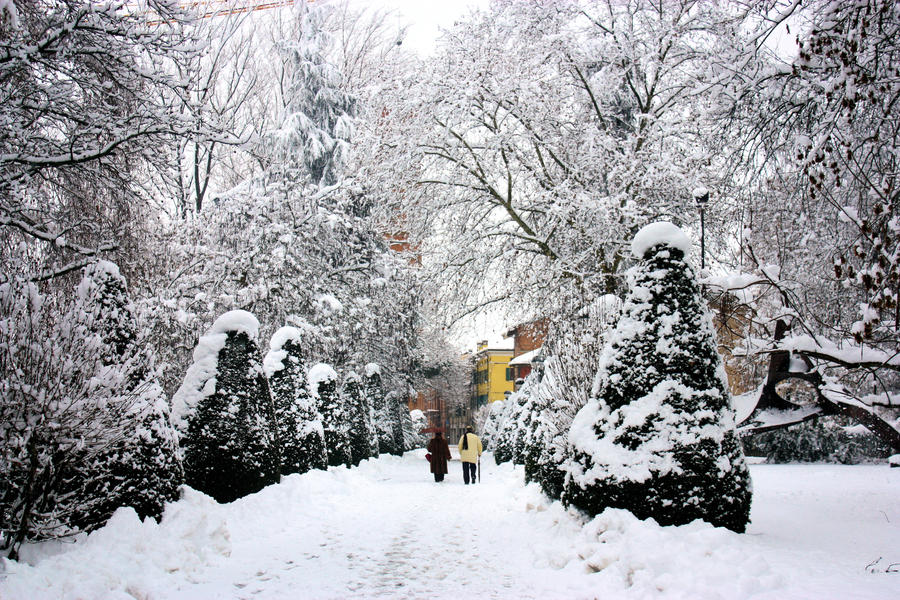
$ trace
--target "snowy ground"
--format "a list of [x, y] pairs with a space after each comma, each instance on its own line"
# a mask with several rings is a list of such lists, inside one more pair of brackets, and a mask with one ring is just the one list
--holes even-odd
[[453, 461], [449, 478], [442, 484], [433, 483], [421, 451], [369, 461], [356, 470], [337, 469], [286, 478], [284, 482], [226, 506], [194, 492], [170, 507], [161, 525], [139, 522], [133, 513], [120, 512], [108, 526], [76, 544], [28, 548], [22, 563], [6, 562], [0, 585], [2, 600], [75, 599], [182, 599], [497, 598], [504, 599], [635, 598], [900, 599], [900, 530], [900, 470], [882, 466], [752, 466], [755, 492], [751, 526], [744, 536], [699, 523], [664, 529], [620, 511], [609, 511], [587, 523], [544, 499], [534, 486], [522, 486], [522, 469], [483, 460], [483, 484], [463, 487], [460, 463]]

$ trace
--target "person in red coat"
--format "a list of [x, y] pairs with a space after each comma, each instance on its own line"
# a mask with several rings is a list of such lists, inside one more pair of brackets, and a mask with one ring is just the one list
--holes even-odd
[[430, 470], [434, 475], [435, 482], [439, 482], [443, 481], [444, 477], [448, 472], [447, 461], [451, 458], [449, 447], [447, 442], [443, 437], [442, 433], [439, 430], [432, 439], [428, 442], [427, 451], [431, 454], [430, 465]]

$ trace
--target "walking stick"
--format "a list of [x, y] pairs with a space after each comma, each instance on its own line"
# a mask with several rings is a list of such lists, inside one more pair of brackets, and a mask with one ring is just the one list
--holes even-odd
[[477, 471], [478, 481], [480, 484], [481, 480], [480, 461], [480, 454], [477, 458]]

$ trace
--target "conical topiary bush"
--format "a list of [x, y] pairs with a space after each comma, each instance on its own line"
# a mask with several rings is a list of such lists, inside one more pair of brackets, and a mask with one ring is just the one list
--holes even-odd
[[572, 453], [563, 497], [564, 501], [594, 515], [609, 507], [627, 509], [640, 518], [653, 518], [662, 525], [683, 524], [698, 519], [743, 532], [749, 517], [751, 494], [749, 474], [734, 428], [733, 415], [722, 362], [717, 352], [712, 323], [692, 270], [685, 259], [691, 244], [682, 231], [670, 223], [658, 223], [645, 227], [635, 238], [631, 248], [639, 263], [627, 273], [628, 291], [620, 318], [603, 351], [595, 396], [577, 415], [568, 434]]
[[309, 390], [303, 357], [302, 334], [298, 328], [287, 326], [276, 331], [271, 340], [269, 352], [264, 359], [263, 364], [271, 388], [277, 431], [281, 449], [281, 474], [286, 475], [327, 468], [323, 425], [315, 400]]
[[271, 396], [263, 371], [257, 339], [259, 324], [255, 317], [246, 311], [236, 310], [222, 315], [199, 341], [194, 353], [194, 363], [189, 369], [184, 382], [173, 399], [173, 412], [179, 423], [186, 484], [221, 502], [228, 502], [257, 491], [280, 479], [280, 461]]
[[350, 447], [352, 464], [356, 466], [366, 459], [372, 457], [373, 440], [375, 436], [372, 410], [364, 391], [362, 381], [358, 374], [351, 372], [346, 376], [342, 392], [343, 403], [348, 413], [349, 425], [348, 441]]
[[316, 399], [317, 406], [322, 418], [324, 432], [328, 466], [352, 466], [352, 458], [349, 440], [349, 415], [343, 403], [337, 388], [338, 375], [330, 365], [319, 363], [311, 368], [308, 375], [310, 391]]

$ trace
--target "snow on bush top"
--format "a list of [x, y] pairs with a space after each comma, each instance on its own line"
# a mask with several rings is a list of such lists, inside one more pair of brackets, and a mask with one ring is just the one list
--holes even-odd
[[234, 310], [221, 315], [214, 323], [207, 334], [210, 335], [232, 332], [244, 332], [253, 340], [257, 339], [260, 324], [254, 315], [244, 310]]
[[172, 399], [172, 420], [180, 430], [186, 427], [188, 418], [194, 407], [203, 399], [215, 393], [218, 364], [218, 353], [225, 345], [228, 335], [224, 333], [202, 335], [193, 353], [193, 363], [189, 368], [182, 384], [175, 394]]
[[316, 393], [320, 382], [329, 381], [337, 381], [338, 377], [337, 372], [329, 365], [323, 363], [319, 363], [310, 368], [308, 375], [310, 390], [314, 393]]
[[274, 373], [282, 370], [284, 367], [283, 361], [287, 356], [287, 352], [282, 348], [289, 342], [294, 342], [299, 343], [302, 338], [302, 333], [298, 328], [290, 326], [286, 326], [277, 330], [270, 341], [270, 349], [263, 360], [263, 366], [264, 372], [267, 378], [271, 378]]
[[290, 341], [295, 342], [300, 342], [302, 339], [302, 333], [298, 328], [291, 326], [284, 326], [276, 331], [273, 335], [270, 342], [270, 350], [275, 351], [282, 350], [285, 344]]
[[345, 383], [354, 382], [358, 383], [361, 382], [361, 377], [355, 372], [351, 371], [346, 375], [345, 379]]
[[375, 363], [368, 363], [365, 367], [366, 378], [370, 378], [376, 375], [381, 375], [381, 368], [379, 364]]
[[125, 286], [127, 283], [121, 274], [119, 268], [116, 264], [106, 260], [101, 260], [89, 266], [85, 270], [85, 274], [76, 290], [77, 297], [84, 300], [90, 296], [96, 279], [103, 279], [104, 274], [107, 279], [121, 280]]
[[656, 246], [661, 244], [681, 250], [687, 258], [691, 247], [690, 239], [680, 228], [669, 222], [662, 221], [649, 224], [644, 227], [635, 235], [631, 246], [632, 254], [637, 258], [643, 258], [647, 251]]
[[201, 400], [215, 393], [219, 353], [225, 345], [228, 332], [244, 332], [254, 341], [258, 336], [259, 322], [251, 313], [241, 310], [235, 310], [226, 313], [219, 317], [205, 335], [199, 339], [193, 353], [193, 363], [187, 371], [184, 381], [173, 397], [172, 402], [172, 419], [178, 428], [186, 427], [189, 415]]

